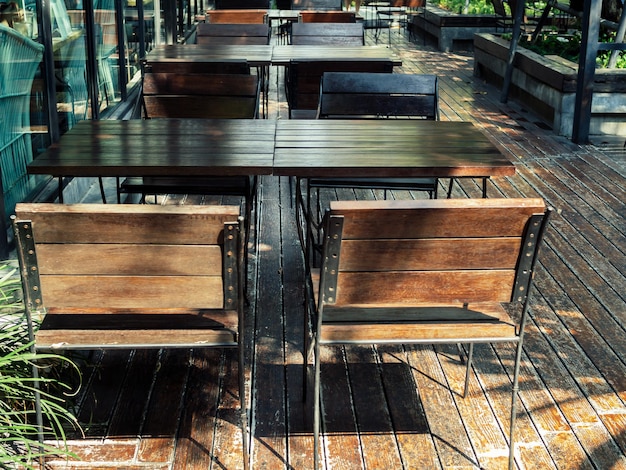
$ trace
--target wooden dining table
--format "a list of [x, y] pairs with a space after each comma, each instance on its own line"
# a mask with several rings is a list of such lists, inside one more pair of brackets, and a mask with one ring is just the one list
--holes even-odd
[[159, 119], [122, 121], [118, 120], [81, 121], [28, 165], [27, 173], [67, 177], [184, 176], [256, 176], [265, 175], [305, 177], [464, 177], [487, 178], [514, 175], [515, 167], [476, 126], [468, 122], [405, 120], [299, 120]]
[[273, 49], [273, 45], [211, 45], [189, 44], [174, 44], [172, 45], [156, 45], [146, 56], [144, 60], [145, 64], [149, 65], [155, 63], [177, 63], [228, 60], [246, 60], [251, 67], [267, 67], [271, 65]]

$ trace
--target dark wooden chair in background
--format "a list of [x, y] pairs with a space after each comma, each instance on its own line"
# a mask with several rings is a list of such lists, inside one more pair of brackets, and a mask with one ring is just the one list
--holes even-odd
[[[248, 73], [219, 73], [220, 70], [230, 70], [234, 63], [205, 62], [205, 73], [173, 73], [146, 71], [143, 78], [144, 119], [165, 118], [241, 119], [250, 119], [257, 118], [259, 113], [260, 81], [258, 76], [250, 74], [250, 68], [241, 68]], [[147, 194], [191, 194], [244, 197], [246, 221], [245, 231], [247, 240], [250, 220], [255, 200], [257, 177], [241, 176], [197, 177], [146, 177], [127, 177], [118, 187], [120, 193], [141, 194], [144, 201]]]
[[215, 6], [215, 10], [236, 9], [262, 9], [266, 10], [271, 8], [269, 0], [215, 0], [214, 4]]
[[286, 72], [286, 84], [290, 118], [314, 118], [317, 114], [320, 95], [320, 85], [322, 77], [325, 72], [354, 72], [393, 73], [393, 62], [388, 59], [369, 59], [367, 60], [347, 60], [337, 61], [315, 60], [292, 60]]
[[291, 31], [290, 44], [297, 45], [328, 45], [351, 46], [361, 46], [365, 44], [364, 35], [364, 28], [362, 23], [293, 23]]
[[[124, 204], [18, 204], [13, 224], [18, 258], [22, 269], [25, 304], [29, 333], [33, 339], [32, 352], [47, 351], [108, 349], [215, 348], [238, 348], [240, 424], [243, 437], [243, 468], [249, 468], [244, 369], [244, 237], [241, 233], [243, 224], [238, 206], [164, 206]], [[40, 403], [41, 394], [37, 388], [36, 397], [40, 442], [46, 438], [45, 413]], [[32, 369], [35, 379], [39, 376], [42, 365], [35, 358]]]
[[342, 4], [341, 0], [291, 0], [291, 9], [294, 10], [328, 11], [331, 10], [342, 11]]
[[196, 40], [197, 44], [226, 45], [265, 45], [269, 44], [270, 38], [270, 27], [266, 24], [251, 24], [209, 23], [198, 23], [196, 31]]
[[[464, 397], [469, 385], [474, 343], [516, 343], [512, 388], [509, 436], [510, 441], [509, 469], [514, 468], [515, 424], [517, 414], [518, 382], [524, 334], [536, 258], [549, 213], [541, 199], [434, 199], [410, 201], [334, 201], [326, 215], [321, 269], [309, 269], [307, 302], [313, 327], [312, 348], [307, 334], [305, 338], [305, 381], [310, 353], [314, 351], [314, 446], [315, 470], [319, 463], [319, 439], [321, 420], [321, 347], [325, 345], [358, 344], [468, 344]], [[503, 307], [507, 302], [519, 308], [513, 316]]]
[[[386, 74], [382, 75], [370, 73], [325, 72], [321, 80], [320, 97], [317, 117], [321, 119], [412, 119], [439, 120], [438, 93], [438, 76], [423, 74]], [[437, 197], [438, 179], [433, 178], [312, 178], [307, 181], [309, 190], [313, 188], [363, 188], [389, 190], [408, 190], [427, 191], [431, 199]]]

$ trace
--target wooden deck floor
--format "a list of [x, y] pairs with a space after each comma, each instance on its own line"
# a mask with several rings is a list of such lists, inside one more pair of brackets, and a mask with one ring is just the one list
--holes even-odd
[[[441, 53], [395, 36], [393, 48], [404, 60], [400, 72], [426, 72], [439, 74], [442, 120], [473, 120], [516, 166], [517, 175], [490, 182], [489, 197], [541, 196], [557, 210], [546, 235], [532, 306], [532, 320], [528, 327], [520, 382], [522, 407], [518, 422], [518, 467], [529, 469], [626, 469], [626, 167], [623, 143], [608, 139], [597, 146], [580, 146], [556, 136], [520, 105], [499, 103], [499, 91], [472, 76], [472, 53]], [[453, 347], [376, 347], [325, 348], [323, 361], [324, 461], [327, 469], [433, 469], [506, 468], [507, 430], [513, 348], [505, 346], [476, 348], [468, 398], [460, 398], [464, 372]], [[72, 435], [71, 448], [83, 459], [74, 463], [51, 462], [53, 468], [196, 469], [241, 469], [240, 434], [237, 425], [236, 359], [233, 351], [208, 351], [127, 351], [99, 353], [88, 359], [76, 405], [86, 436]], [[252, 469], [312, 469], [311, 403], [301, 404], [301, 349], [303, 333], [303, 266], [287, 180], [269, 177], [262, 181], [250, 260], [250, 306], [247, 316], [248, 393], [252, 440]], [[480, 186], [470, 179], [454, 190], [453, 197], [480, 197]], [[274, 94], [271, 103], [272, 116], [286, 116], [286, 104]], [[199, 199], [171, 197], [163, 203], [210, 202]], [[363, 191], [350, 197], [381, 197]]]

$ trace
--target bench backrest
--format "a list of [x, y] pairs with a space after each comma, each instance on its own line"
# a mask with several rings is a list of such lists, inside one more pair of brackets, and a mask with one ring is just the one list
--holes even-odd
[[363, 23], [294, 23], [292, 27], [290, 43], [296, 45], [328, 45], [351, 46], [361, 46], [365, 44], [364, 39], [364, 28]]
[[196, 39], [197, 44], [229, 45], [233, 44], [256, 45], [265, 45], [269, 44], [270, 38], [270, 27], [266, 24], [242, 24], [198, 23]]
[[342, 2], [339, 0], [291, 0], [291, 10], [313, 10], [322, 11], [335, 10], [342, 11]]
[[325, 247], [322, 263], [324, 302], [340, 308], [351, 305], [384, 306], [454, 305], [525, 300], [546, 209], [542, 199], [428, 199], [415, 201], [383, 201], [331, 202], [326, 218]]
[[318, 118], [358, 118], [413, 117], [431, 120], [439, 119], [438, 100], [438, 81], [436, 75], [424, 74], [385, 74], [333, 72], [325, 72], [322, 78]]
[[200, 74], [250, 74], [251, 70], [248, 61], [239, 59], [226, 59], [201, 61], [196, 59], [192, 60], [186, 60], [182, 58], [174, 58], [170, 59], [160, 59], [155, 62], [151, 62], [144, 65], [144, 73], [177, 73]]
[[[24, 275], [26, 302], [31, 310], [47, 310], [45, 325], [53, 325], [70, 315], [86, 324], [107, 314], [110, 331], [129, 330], [120, 337], [110, 337], [106, 330], [99, 333], [103, 344], [151, 340], [133, 328], [133, 324], [158, 315], [180, 315], [180, 322], [193, 321], [199, 327], [212, 311], [237, 310], [240, 306], [240, 267], [239, 206], [174, 206], [75, 204], [18, 204], [14, 225], [18, 253]], [[41, 332], [43, 343], [73, 342], [72, 335], [80, 333], [66, 331], [66, 337], [53, 337], [64, 333], [53, 328], [48, 334]], [[176, 320], [171, 320], [168, 329], [174, 330], [171, 341], [187, 341], [184, 336], [191, 333], [177, 330]], [[213, 321], [204, 326], [215, 328], [217, 324]]]
[[267, 10], [263, 9], [216, 9], [216, 10], [207, 10], [206, 22], [209, 23], [251, 24], [262, 24], [267, 22]]
[[340, 11], [302, 11], [299, 15], [299, 22], [304, 23], [356, 23], [356, 15], [354, 12]]
[[152, 118], [162, 117], [177, 118], [257, 118], [259, 105], [260, 83], [257, 75], [231, 74], [194, 74], [172, 73], [145, 73], [143, 79], [143, 94], [145, 118]]
[[288, 94], [290, 110], [303, 109], [314, 110], [318, 108], [320, 92], [320, 84], [323, 73], [331, 71], [384, 73], [393, 73], [393, 62], [388, 59], [369, 59], [367, 60], [346, 60], [336, 61], [314, 60], [291, 61], [288, 70]]

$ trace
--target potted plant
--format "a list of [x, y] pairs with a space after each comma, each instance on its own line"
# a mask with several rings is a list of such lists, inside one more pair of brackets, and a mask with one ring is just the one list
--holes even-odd
[[[70, 359], [54, 354], [34, 354], [31, 348], [33, 343], [29, 340], [18, 270], [11, 261], [3, 261], [0, 265], [0, 442], [0, 468], [40, 469], [40, 463], [47, 456], [57, 456], [76, 457], [67, 449], [64, 425], [77, 426], [77, 421], [59, 396], [71, 392], [71, 388], [63, 380], [48, 374], [33, 379], [32, 366], [51, 369], [61, 366], [78, 372], [78, 369]], [[41, 405], [44, 418], [44, 435], [48, 438], [52, 438], [53, 442], [39, 442], [39, 428], [36, 422], [35, 395], [38, 390], [41, 395]]]

